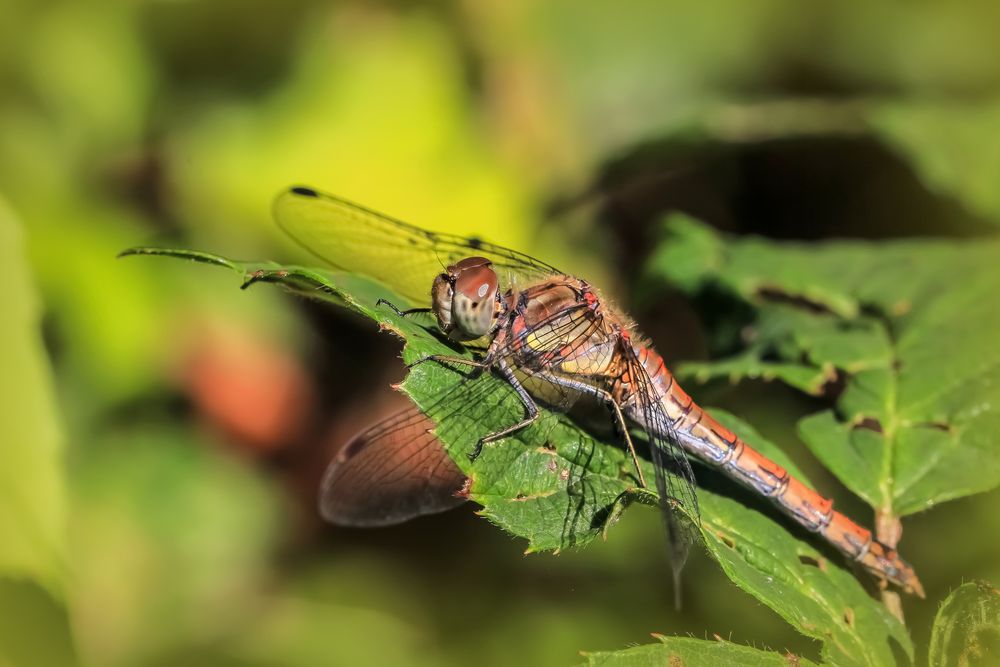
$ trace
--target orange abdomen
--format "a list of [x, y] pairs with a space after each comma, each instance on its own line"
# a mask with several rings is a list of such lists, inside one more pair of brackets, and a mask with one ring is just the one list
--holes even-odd
[[782, 511], [808, 530], [819, 534], [848, 557], [860, 563], [876, 576], [889, 581], [920, 597], [924, 596], [922, 586], [911, 566], [901, 559], [895, 550], [873, 539], [872, 533], [833, 509], [833, 501], [824, 497], [788, 473], [784, 468], [753, 449], [697, 405], [677, 383], [659, 355], [649, 347], [635, 345], [634, 350], [649, 376], [668, 423], [643, 424], [645, 417], [636, 413], [635, 403], [628, 402], [628, 388], [623, 388], [623, 407], [633, 420], [667, 438], [673, 433], [681, 446], [701, 461], [717, 468], [746, 487], [771, 499]]

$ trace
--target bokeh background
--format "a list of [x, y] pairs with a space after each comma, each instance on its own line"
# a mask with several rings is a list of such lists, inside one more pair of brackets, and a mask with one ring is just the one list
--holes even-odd
[[[674, 611], [658, 519], [652, 510], [631, 510], [606, 541], [580, 552], [523, 556], [523, 546], [475, 516], [471, 507], [370, 533], [321, 525], [314, 508], [318, 479], [339, 443], [401, 401], [388, 386], [403, 377], [397, 342], [354, 316], [261, 287], [242, 292], [229, 272], [153, 258], [115, 260], [116, 252], [136, 244], [178, 245], [249, 259], [303, 260], [270, 221], [271, 199], [288, 184], [306, 183], [436, 230], [478, 235], [525, 250], [600, 284], [636, 317], [669, 361], [707, 358], [710, 338], [691, 305], [675, 293], [650, 292], [639, 278], [663, 213], [680, 210], [730, 232], [793, 239], [973, 236], [994, 233], [1000, 213], [1000, 6], [990, 2], [855, 3], [503, 1], [330, 3], [301, 0], [0, 1], [0, 256], [3, 265], [0, 402], [0, 665], [574, 664], [581, 650], [608, 650], [649, 641], [650, 632], [724, 638], [816, 657], [818, 648], [729, 582], [703, 553], [691, 557], [683, 612]], [[905, 522], [904, 550], [919, 566], [930, 600], [906, 602], [907, 620], [922, 656], [937, 602], [962, 579], [1000, 580], [1000, 495], [995, 492], [950, 503]], [[694, 387], [698, 400], [737, 412], [786, 449], [849, 514], [871, 521], [863, 505], [818, 466], [796, 440], [794, 422], [819, 404], [773, 383]]]

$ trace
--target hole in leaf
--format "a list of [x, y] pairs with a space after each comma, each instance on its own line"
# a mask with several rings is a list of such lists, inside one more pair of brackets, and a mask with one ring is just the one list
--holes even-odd
[[805, 554], [801, 554], [797, 557], [801, 563], [805, 565], [815, 567], [822, 571], [826, 572], [826, 560], [821, 557], [815, 557]]
[[835, 401], [840, 397], [846, 388], [847, 382], [847, 374], [834, 367], [827, 372], [822, 385], [819, 389], [819, 395]]

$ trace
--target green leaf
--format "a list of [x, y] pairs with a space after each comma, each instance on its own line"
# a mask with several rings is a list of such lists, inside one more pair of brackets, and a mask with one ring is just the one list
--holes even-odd
[[63, 468], [63, 438], [51, 384], [50, 371], [41, 338], [41, 312], [24, 255], [20, 227], [0, 199], [0, 263], [4, 268], [3, 325], [0, 329], [0, 441], [0, 617], [3, 621], [0, 633], [0, 663], [20, 666], [47, 659], [47, 664], [69, 664], [75, 662], [68, 620], [63, 603], [66, 569], [65, 518], [65, 486]]
[[721, 665], [757, 667], [761, 666], [788, 667], [793, 664], [805, 667], [816, 664], [807, 659], [787, 653], [783, 654], [740, 645], [722, 640], [713, 641], [682, 637], [657, 636], [659, 643], [639, 646], [612, 652], [589, 652], [585, 654], [588, 667], [637, 667], [652, 666], [714, 667]]
[[929, 664], [933, 667], [992, 665], [1000, 662], [1000, 591], [984, 582], [965, 583], [950, 594], [940, 608], [934, 622], [929, 651]]
[[[806, 542], [794, 539], [780, 523], [728, 497], [703, 491], [698, 492], [703, 515], [702, 533], [709, 551], [734, 583], [774, 610], [803, 634], [823, 640], [823, 658], [836, 665], [868, 664], [877, 665], [892, 664], [893, 658], [889, 645], [894, 640], [912, 657], [912, 646], [902, 624], [863, 590], [854, 575], [829, 560]], [[748, 426], [722, 410], [712, 409], [712, 413], [742, 439], [807, 483], [808, 479], [779, 448]]]
[[[482, 506], [482, 514], [504, 530], [528, 540], [528, 552], [582, 546], [604, 534], [632, 502], [649, 503], [651, 493], [635, 488], [631, 464], [620, 445], [597, 442], [564, 416], [546, 412], [540, 422], [508, 439], [486, 447], [474, 465], [467, 458], [479, 437], [515, 422], [524, 410], [510, 386], [489, 374], [461, 385], [466, 369], [422, 362], [414, 367], [401, 387], [437, 424], [437, 433], [459, 467], [473, 479], [469, 497]], [[710, 554], [737, 585], [767, 605], [804, 634], [824, 642], [823, 655], [838, 664], [883, 665], [892, 662], [891, 642], [897, 642], [912, 656], [912, 646], [903, 626], [866, 593], [854, 576], [774, 520], [723, 495], [700, 490], [701, 531]], [[381, 297], [404, 309], [409, 304], [382, 286], [363, 277], [300, 267], [235, 262], [209, 254], [175, 250], [133, 249], [125, 254], [164, 254], [228, 267], [242, 273], [244, 287], [257, 282], [275, 282], [298, 294], [348, 305], [406, 341], [402, 356], [408, 363], [432, 354], [472, 356], [469, 349], [456, 350], [440, 338], [431, 319], [401, 316], [375, 304]], [[715, 410], [716, 417], [763, 453], [802, 477], [781, 450], [732, 416]], [[647, 462], [646, 477], [652, 480], [653, 472]]]
[[771, 242], [758, 238], [725, 238], [688, 219], [674, 217], [667, 224], [668, 236], [648, 265], [650, 275], [674, 283], [696, 298], [702, 287], [719, 287], [753, 307], [756, 315], [745, 350], [733, 358], [678, 369], [699, 378], [774, 377], [811, 394], [825, 393], [829, 381], [844, 382], [833, 409], [802, 419], [799, 432], [814, 454], [849, 488], [878, 510], [898, 517], [917, 512], [943, 501], [989, 490], [1000, 484], [1000, 449], [994, 436], [1000, 426], [1000, 365], [995, 334], [1000, 328], [1000, 264], [1000, 240], [951, 241], [835, 242], [816, 244]]

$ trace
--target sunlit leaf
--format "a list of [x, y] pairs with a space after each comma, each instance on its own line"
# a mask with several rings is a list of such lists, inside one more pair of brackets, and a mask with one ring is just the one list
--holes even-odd
[[63, 436], [51, 384], [50, 371], [41, 336], [41, 311], [24, 254], [20, 226], [0, 199], [0, 263], [4, 268], [3, 325], [0, 329], [0, 443], [0, 620], [0, 663], [19, 665], [45, 659], [51, 664], [67, 664], [73, 661], [72, 639], [63, 603], [67, 556], [65, 537], [65, 484], [63, 468]]
[[[635, 489], [629, 462], [619, 444], [597, 442], [565, 417], [551, 415], [508, 440], [487, 447], [474, 465], [466, 458], [481, 434], [492, 432], [519, 419], [523, 409], [510, 386], [489, 375], [476, 379], [472, 403], [468, 393], [449, 393], [463, 377], [460, 372], [431, 362], [415, 365], [401, 388], [438, 423], [437, 433], [457, 464], [473, 479], [470, 495], [486, 517], [510, 533], [527, 539], [529, 552], [581, 546], [605, 533], [631, 502], [648, 500], [649, 493]], [[792, 535], [784, 525], [725, 496], [701, 490], [701, 530], [710, 553], [738, 586], [765, 603], [805, 635], [823, 641], [823, 654], [839, 664], [884, 665], [892, 660], [891, 642], [896, 642], [910, 655], [913, 649], [902, 625], [866, 593], [856, 578], [839, 564], [828, 561], [816, 548]], [[384, 297], [402, 308], [409, 304], [383, 287], [362, 277], [301, 267], [236, 262], [205, 253], [137, 248], [129, 254], [164, 254], [228, 267], [242, 274], [244, 287], [260, 282], [275, 282], [299, 295], [348, 305], [404, 339], [403, 359], [410, 362], [431, 354], [457, 354], [435, 332], [430, 319], [400, 316], [375, 302]], [[719, 411], [719, 418], [759, 449], [798, 475], [802, 475], [780, 450], [734, 418]]]
[[0, 572], [36, 578], [54, 592], [60, 592], [66, 565], [64, 532], [65, 492], [62, 465], [63, 438], [51, 386], [50, 371], [41, 338], [41, 311], [24, 256], [20, 230], [10, 213], [0, 200], [0, 262], [5, 268], [4, 298], [3, 302], [4, 326], [0, 328], [0, 435], [0, 498], [0, 524], [4, 533], [0, 545]]

